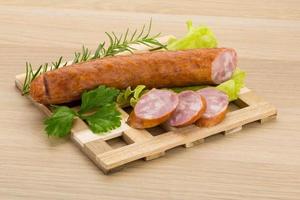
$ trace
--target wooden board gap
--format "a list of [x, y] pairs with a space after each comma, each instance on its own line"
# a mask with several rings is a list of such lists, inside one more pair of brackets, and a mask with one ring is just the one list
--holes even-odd
[[128, 114], [130, 114], [132, 112], [133, 108], [131, 107], [124, 107], [126, 108], [121, 108]]
[[160, 126], [155, 126], [157, 127], [149, 128], [146, 129], [151, 135], [156, 136], [163, 134], [167, 132], [165, 129]]
[[228, 112], [230, 112], [241, 109], [239, 106], [234, 103], [230, 103], [228, 107]]
[[234, 101], [229, 104], [234, 105], [240, 109], [244, 108], [249, 106], [246, 102], [241, 99], [238, 99]]
[[126, 141], [124, 140], [122, 136], [114, 138], [111, 139], [106, 141], [111, 148], [116, 149], [123, 147], [128, 145]]
[[224, 133], [226, 132], [221, 132], [207, 137], [205, 139], [205, 143], [206, 143], [217, 140], [224, 137]]

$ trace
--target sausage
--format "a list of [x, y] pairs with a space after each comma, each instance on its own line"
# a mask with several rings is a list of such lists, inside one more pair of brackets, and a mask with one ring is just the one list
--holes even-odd
[[205, 98], [206, 102], [206, 110], [204, 114], [202, 116], [196, 123], [196, 125], [200, 126], [209, 127], [213, 126], [219, 123], [224, 120], [227, 110], [229, 102], [228, 96], [224, 93], [214, 88], [207, 88], [199, 90], [198, 89], [197, 93]]
[[127, 122], [131, 127], [140, 129], [143, 128], [148, 128], [156, 126], [166, 121], [171, 115], [175, 110], [178, 104], [179, 100], [177, 94], [173, 92], [168, 90], [152, 89], [141, 97], [141, 98], [137, 103], [130, 115]]
[[204, 98], [193, 91], [185, 91], [178, 94], [179, 102], [179, 103], [175, 111], [171, 116], [168, 121], [167, 124], [171, 126], [180, 127], [186, 126], [192, 124], [198, 120], [204, 113], [206, 109], [206, 102]]
[[196, 49], [180, 51], [156, 51], [145, 53], [109, 57], [97, 59], [82, 63], [75, 64], [44, 73], [36, 78], [30, 85], [30, 95], [36, 101], [43, 104], [58, 104], [78, 100], [84, 91], [93, 89], [100, 85], [104, 85], [121, 89], [127, 88], [129, 86], [134, 87], [138, 85], [144, 85], [148, 88], [158, 88], [173, 87], [188, 86], [204, 84], [219, 84], [231, 78], [236, 65], [237, 60], [235, 50], [228, 48], [211, 48], [209, 49]]

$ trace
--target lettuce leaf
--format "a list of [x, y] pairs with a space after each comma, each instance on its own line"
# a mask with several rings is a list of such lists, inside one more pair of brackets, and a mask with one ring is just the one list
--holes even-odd
[[210, 28], [206, 26], [202, 26], [194, 27], [193, 28], [192, 21], [187, 21], [187, 23], [188, 33], [184, 37], [180, 39], [176, 39], [175, 37], [170, 38], [167, 45], [167, 49], [170, 50], [182, 50], [198, 48], [213, 48], [217, 47], [217, 40], [214, 34]]
[[126, 88], [125, 90], [121, 91], [117, 98], [117, 102], [120, 107], [124, 108], [129, 106], [134, 107], [137, 102], [140, 98], [147, 90], [145, 85], [140, 85], [136, 86], [132, 91], [131, 87]]
[[234, 73], [231, 79], [222, 83], [216, 87], [218, 89], [222, 91], [228, 95], [229, 99], [229, 101], [232, 101], [237, 99], [241, 88], [243, 88], [245, 85], [245, 81], [246, 73], [238, 68], [237, 68]]

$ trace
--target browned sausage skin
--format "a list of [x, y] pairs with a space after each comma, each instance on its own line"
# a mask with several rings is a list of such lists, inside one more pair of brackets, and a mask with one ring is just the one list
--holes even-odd
[[121, 89], [127, 88], [129, 86], [134, 87], [138, 85], [144, 85], [148, 88], [154, 88], [175, 87], [206, 84], [218, 84], [230, 78], [236, 66], [236, 54], [233, 49], [225, 48], [212, 48], [210, 49], [197, 49], [181, 51], [160, 51], [122, 56], [109, 57], [101, 59], [97, 59], [83, 63], [75, 64], [44, 73], [32, 82], [30, 88], [30, 94], [34, 100], [40, 103], [47, 104], [56, 104], [65, 103], [79, 99], [82, 93], [87, 90], [93, 89], [100, 85], [104, 85]]
[[214, 126], [218, 124], [224, 120], [227, 112], [227, 108], [225, 109], [217, 115], [211, 118], [200, 118], [196, 123], [197, 126], [210, 127]]
[[44, 77], [42, 74], [41, 76], [39, 76], [31, 83], [30, 90], [30, 96], [36, 101], [45, 104], [49, 104], [48, 99], [48, 95], [45, 88]]

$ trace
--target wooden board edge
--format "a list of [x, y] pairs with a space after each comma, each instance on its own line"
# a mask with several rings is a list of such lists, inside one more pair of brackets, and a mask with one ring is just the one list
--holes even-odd
[[[153, 154], [161, 152], [165, 152], [170, 149], [181, 145], [190, 144], [197, 141], [201, 141], [209, 136], [221, 133], [225, 131], [235, 130], [236, 132], [241, 127], [246, 124], [257, 121], [263, 118], [276, 114], [277, 110], [270, 104], [263, 104], [255, 105], [239, 110], [232, 112], [231, 117], [230, 115], [226, 121], [226, 119], [220, 124], [213, 127], [207, 128], [200, 128], [195, 126], [187, 127], [184, 132], [183, 129], [173, 132], [173, 131], [156, 136], [152, 139], [143, 142], [135, 143], [107, 152], [97, 156], [97, 161], [99, 165], [107, 171], [109, 171], [115, 168], [128, 163], [139, 159], [144, 158]], [[230, 123], [234, 120], [234, 124]], [[145, 151], [146, 148], [149, 151]]]

